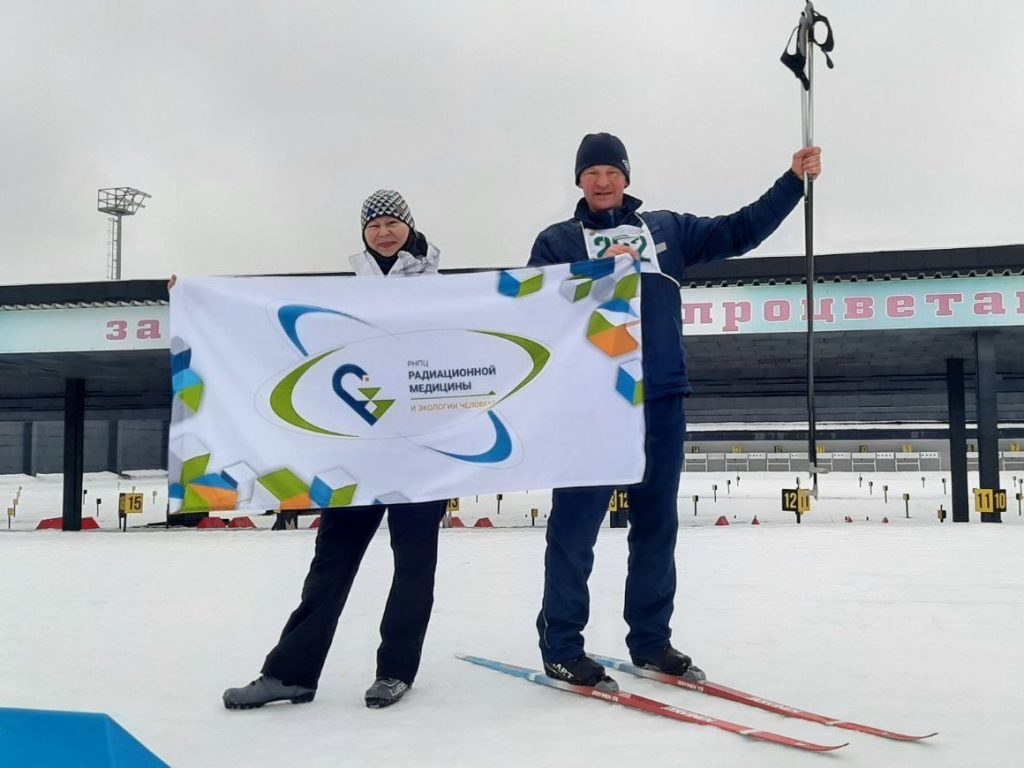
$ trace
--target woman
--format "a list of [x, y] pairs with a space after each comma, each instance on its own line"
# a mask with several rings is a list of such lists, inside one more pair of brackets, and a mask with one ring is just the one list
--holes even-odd
[[[267, 656], [259, 678], [245, 687], [227, 689], [223, 695], [224, 706], [230, 709], [250, 709], [275, 701], [307, 702], [312, 700], [338, 621], [364, 553], [387, 511], [395, 571], [380, 630], [382, 640], [377, 653], [376, 679], [364, 695], [368, 708], [386, 707], [398, 701], [412, 685], [420, 663], [422, 647], [432, 607], [439, 524], [445, 512], [446, 500], [413, 504], [377, 505], [324, 511], [316, 540], [315, 553], [302, 590], [301, 602], [284, 627], [279, 643]], [[380, 189], [364, 201], [361, 213], [365, 250], [349, 258], [356, 274], [395, 277], [438, 273], [439, 252], [417, 229], [408, 206], [398, 191]]]
[[436, 247], [428, 243], [425, 236], [415, 230], [415, 224], [407, 203], [398, 192], [391, 190], [378, 190], [364, 201], [361, 212], [365, 250], [349, 257], [355, 275], [395, 276], [411, 276], [425, 274], [437, 274], [440, 254]]

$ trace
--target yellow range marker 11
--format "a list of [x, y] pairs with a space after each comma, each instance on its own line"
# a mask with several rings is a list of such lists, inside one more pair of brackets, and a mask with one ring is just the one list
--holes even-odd
[[1002, 489], [974, 489], [974, 493], [975, 511], [981, 514], [987, 514], [1002, 513], [1006, 511], [1007, 503], [1007, 492]]

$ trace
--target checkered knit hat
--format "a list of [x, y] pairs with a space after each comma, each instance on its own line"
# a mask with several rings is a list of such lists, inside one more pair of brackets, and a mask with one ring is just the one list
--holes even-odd
[[364, 230], [368, 223], [373, 219], [384, 216], [389, 216], [399, 220], [406, 224], [411, 230], [415, 230], [415, 223], [408, 205], [400, 193], [393, 190], [382, 189], [374, 192], [363, 202], [361, 210], [361, 225]]

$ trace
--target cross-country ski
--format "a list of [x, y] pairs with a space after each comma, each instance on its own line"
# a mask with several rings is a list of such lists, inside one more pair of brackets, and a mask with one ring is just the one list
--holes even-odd
[[663, 717], [686, 723], [709, 726], [753, 739], [810, 752], [829, 752], [845, 747], [848, 743], [833, 745], [822, 745], [790, 737], [770, 731], [754, 728], [680, 708], [668, 703], [648, 698], [626, 691], [609, 693], [590, 687], [573, 685], [549, 677], [542, 671], [465, 654], [457, 654], [457, 658], [515, 677], [540, 685]]
[[756, 695], [710, 681], [697, 682], [681, 677], [639, 667], [624, 660], [592, 654], [592, 658], [609, 668], [636, 676], [679, 687], [695, 692], [717, 697], [793, 718], [899, 741], [913, 742], [936, 736], [937, 732], [917, 736], [879, 728], [855, 722], [837, 719], [760, 697]]

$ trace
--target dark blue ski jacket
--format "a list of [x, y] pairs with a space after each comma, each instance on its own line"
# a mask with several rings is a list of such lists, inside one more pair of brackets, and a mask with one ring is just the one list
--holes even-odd
[[588, 260], [584, 230], [608, 229], [627, 224], [639, 225], [641, 215], [654, 240], [662, 272], [673, 279], [651, 273], [641, 275], [641, 312], [645, 399], [652, 399], [691, 391], [686, 371], [685, 350], [683, 343], [680, 287], [686, 267], [740, 255], [754, 249], [777, 228], [803, 196], [803, 182], [791, 171], [787, 171], [756, 201], [729, 215], [705, 217], [662, 210], [638, 213], [643, 201], [626, 194], [622, 208], [592, 213], [583, 198], [579, 201], [573, 218], [550, 226], [538, 234], [528, 265], [539, 266]]

